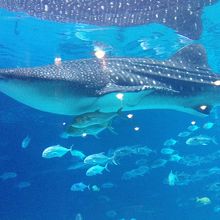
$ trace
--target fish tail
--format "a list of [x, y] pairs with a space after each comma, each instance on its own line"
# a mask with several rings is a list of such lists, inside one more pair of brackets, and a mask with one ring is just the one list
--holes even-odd
[[111, 171], [108, 169], [108, 163], [106, 163], [105, 168], [106, 171], [109, 172]]
[[116, 158], [115, 152], [114, 154], [111, 158], [111, 160], [114, 165], [118, 165], [118, 161], [117, 163]]
[[64, 132], [63, 131], [60, 135], [61, 138], [68, 139], [70, 135], [68, 133]]
[[71, 145], [69, 149], [72, 156], [76, 156], [74, 154], [74, 148], [73, 150], [74, 145]]
[[214, 137], [213, 136], [212, 141], [215, 145], [218, 145], [219, 144], [217, 140], [216, 141], [216, 137]]
[[100, 139], [101, 138], [97, 135], [99, 134], [95, 134], [93, 135], [96, 139]]
[[110, 121], [107, 126], [108, 130], [114, 134], [117, 135], [119, 134], [113, 130], [115, 129], [112, 127], [112, 121]]
[[91, 189], [90, 183], [87, 187], [88, 187], [88, 190], [92, 190]]
[[118, 135], [118, 133], [114, 131], [114, 128], [110, 126], [108, 126], [108, 130], [113, 133], [113, 134]]

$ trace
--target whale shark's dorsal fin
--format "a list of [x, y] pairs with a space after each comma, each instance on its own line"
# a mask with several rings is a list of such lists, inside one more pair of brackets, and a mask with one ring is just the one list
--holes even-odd
[[207, 59], [206, 52], [202, 45], [197, 44], [193, 44], [185, 47], [179, 51], [170, 59], [169, 58], [169, 62], [173, 62], [177, 63], [181, 66], [185, 66], [187, 67], [191, 66], [199, 68], [208, 69], [209, 69], [207, 62]]

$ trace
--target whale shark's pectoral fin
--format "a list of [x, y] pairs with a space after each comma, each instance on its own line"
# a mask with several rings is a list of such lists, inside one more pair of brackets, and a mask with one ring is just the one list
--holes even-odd
[[213, 107], [212, 105], [200, 104], [202, 105], [198, 105], [190, 107], [186, 107], [186, 110], [185, 108], [184, 112], [192, 114], [196, 116], [202, 117], [207, 116], [211, 113]]
[[201, 114], [204, 115], [209, 115], [212, 110], [213, 106], [204, 104], [200, 104], [202, 105], [198, 105], [193, 108], [197, 113], [201, 115]]

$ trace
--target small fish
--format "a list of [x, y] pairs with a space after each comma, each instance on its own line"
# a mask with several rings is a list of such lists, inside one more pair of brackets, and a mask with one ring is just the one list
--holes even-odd
[[175, 185], [178, 180], [178, 176], [171, 171], [173, 170], [171, 170], [168, 176], [168, 185], [173, 186]]
[[175, 139], [171, 138], [169, 139], [164, 142], [164, 146], [168, 146], [167, 147], [175, 145], [177, 142]]
[[210, 198], [206, 197], [200, 197], [202, 198], [197, 197], [196, 200], [196, 202], [202, 205], [207, 205], [211, 204], [211, 202]]
[[168, 155], [170, 155], [176, 152], [174, 149], [170, 148], [162, 148], [160, 152], [163, 154]]
[[19, 182], [17, 186], [19, 189], [23, 189], [31, 186], [31, 183], [27, 181], [23, 181]]
[[16, 178], [17, 177], [17, 173], [13, 172], [4, 172], [1, 176], [0, 174], [0, 178], [4, 181], [9, 179]]
[[210, 137], [206, 135], [200, 135], [196, 136], [189, 138], [186, 142], [187, 145], [198, 146], [196, 145], [201, 145], [205, 146], [212, 143], [217, 145], [218, 144], [215, 139], [214, 137]]
[[99, 124], [91, 125], [87, 127], [82, 128], [78, 128], [73, 126], [69, 126], [69, 127], [65, 132], [61, 134], [61, 137], [65, 138], [74, 137], [84, 137], [88, 135], [90, 135], [94, 136], [98, 138], [98, 134], [104, 130], [107, 129], [111, 131], [112, 133], [116, 134], [111, 126], [111, 123], [107, 122], [109, 123]]
[[167, 160], [163, 159], [158, 159], [156, 160], [152, 163], [151, 168], [157, 168], [165, 166], [165, 165], [167, 162]]
[[219, 213], [220, 211], [220, 205], [218, 205], [214, 207], [214, 212]]
[[80, 159], [81, 160], [82, 160], [86, 157], [84, 153], [78, 150], [71, 150], [71, 155]]
[[184, 132], [180, 132], [178, 135], [178, 137], [187, 137], [192, 133], [188, 131], [182, 131]]
[[75, 183], [71, 186], [70, 190], [76, 192], [77, 191], [82, 192], [86, 189], [90, 190], [90, 186], [88, 185], [86, 185], [82, 182], [78, 182], [80, 183]]
[[105, 166], [97, 165], [93, 166], [86, 171], [86, 176], [93, 176], [102, 174], [105, 169], [106, 171], [110, 172], [107, 167], [107, 163]]
[[208, 122], [203, 125], [203, 129], [207, 130], [211, 129], [214, 125], [214, 123], [210, 122]]
[[129, 171], [124, 172], [121, 178], [123, 180], [131, 180], [129, 179], [135, 178], [139, 176], [143, 177], [146, 173], [149, 173], [149, 167], [145, 165], [141, 166], [136, 169], [133, 169]]
[[220, 173], [220, 167], [213, 167], [211, 168], [210, 168], [208, 172], [210, 172], [208, 173], [212, 175], [215, 174], [219, 175]]
[[99, 192], [100, 190], [100, 189], [97, 185], [93, 185], [92, 187], [91, 185], [91, 191], [95, 192]]
[[183, 159], [183, 157], [178, 155], [179, 154], [173, 154], [171, 155], [170, 156], [169, 161], [176, 162], [178, 162]]
[[105, 182], [107, 183], [103, 183], [101, 186], [101, 188], [106, 189], [110, 189], [115, 187], [115, 184], [110, 182]]
[[23, 140], [21, 144], [21, 147], [25, 149], [26, 148], [29, 146], [31, 140], [30, 136], [26, 136]]
[[121, 114], [122, 108], [120, 108], [117, 112], [105, 113], [98, 110], [94, 112], [91, 112], [80, 115], [74, 118], [74, 122], [70, 125], [77, 128], [85, 128], [93, 125], [102, 124], [100, 125], [107, 123], [116, 117], [120, 114]]
[[110, 210], [105, 213], [107, 217], [111, 219], [115, 219], [117, 215], [117, 212], [114, 210]]
[[70, 170], [84, 169], [88, 168], [88, 164], [85, 164], [84, 162], [80, 162], [69, 166], [67, 169]]
[[83, 220], [83, 218], [81, 214], [82, 213], [77, 213], [76, 218], [75, 216], [75, 220]]
[[42, 152], [42, 157], [44, 158], [51, 159], [49, 158], [59, 157], [63, 157], [67, 152], [71, 152], [72, 151], [72, 147], [70, 148], [66, 148], [60, 145], [56, 145], [48, 147]]
[[136, 161], [135, 164], [139, 166], [144, 165], [145, 165], [149, 162], [148, 161], [147, 159], [140, 159]]
[[194, 124], [195, 125], [190, 125], [187, 129], [192, 132], [193, 132], [199, 129], [199, 126], [198, 126]]
[[93, 154], [88, 156], [84, 159], [84, 163], [86, 164], [95, 165], [100, 164], [98, 165], [103, 165], [108, 163], [111, 162], [116, 165], [118, 165], [116, 161], [115, 160], [115, 155], [111, 156], [113, 157], [109, 157], [103, 154], [105, 153], [103, 152], [95, 154]]
[[152, 150], [146, 146], [142, 146], [144, 147], [138, 147], [132, 151], [134, 152], [132, 153], [139, 155], [143, 155], [147, 156], [154, 151]]

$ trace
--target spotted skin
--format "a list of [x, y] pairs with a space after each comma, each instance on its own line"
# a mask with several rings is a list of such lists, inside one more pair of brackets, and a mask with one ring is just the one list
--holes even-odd
[[[213, 83], [220, 81], [220, 76], [211, 72], [206, 63], [206, 59], [205, 52], [200, 45], [191, 45], [181, 50], [172, 58], [166, 61], [159, 61], [151, 59], [141, 58], [105, 58], [105, 60], [91, 59], [68, 61], [64, 62], [60, 65], [51, 65], [43, 67], [29, 68], [5, 69], [0, 70], [0, 91], [25, 104], [41, 110], [61, 114], [72, 115], [99, 110], [105, 112], [112, 112], [117, 111], [121, 106], [124, 110], [153, 109], [172, 109], [192, 113], [199, 110], [199, 105], [207, 105], [207, 109], [220, 103], [219, 87]], [[116, 93], [124, 93], [124, 100], [117, 100]]]
[[198, 39], [202, 29], [201, 18], [202, 9], [206, 6], [214, 4], [218, 0], [95, 0], [91, 1], [87, 0], [31, 0], [27, 1], [21, 0], [0, 0], [0, 7], [3, 8], [14, 11], [25, 12], [31, 15], [39, 18], [62, 22], [68, 22], [81, 23], [105, 26], [129, 26], [146, 24], [151, 23], [158, 23], [163, 24], [175, 29], [179, 33], [192, 39]]

